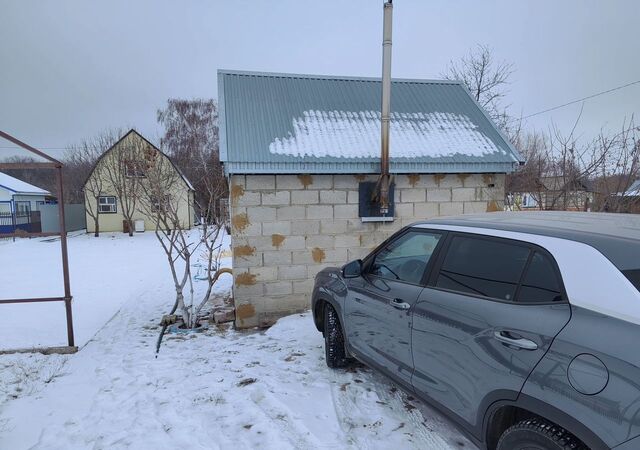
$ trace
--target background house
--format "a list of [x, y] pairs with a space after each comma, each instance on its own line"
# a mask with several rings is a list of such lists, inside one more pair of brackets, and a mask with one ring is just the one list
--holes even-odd
[[640, 180], [636, 180], [623, 192], [613, 193], [614, 201], [609, 202], [619, 204], [619, 211], [626, 213], [640, 213]]
[[[144, 183], [147, 183], [147, 170], [160, 164], [168, 171], [167, 177], [178, 181], [172, 185], [171, 191], [164, 194], [171, 197], [172, 203], [176, 204], [183, 228], [192, 228], [194, 221], [194, 192], [191, 184], [165, 154], [134, 130], [130, 130], [99, 158], [84, 185], [87, 232], [95, 232], [97, 221], [100, 232], [128, 231], [124, 212], [128, 208], [132, 215], [133, 221], [143, 225], [145, 230], [154, 230], [156, 221], [142, 206], [139, 198], [143, 195]], [[158, 198], [158, 204], [164, 200]]]
[[592, 184], [589, 180], [578, 178], [558, 176], [547, 176], [540, 179], [542, 187], [542, 195], [541, 202], [545, 210], [582, 211], [589, 211], [594, 201], [594, 190]]
[[561, 176], [548, 176], [531, 179], [524, 177], [516, 177], [511, 183], [507, 198], [507, 203], [512, 210], [549, 210], [572, 211], [589, 211], [594, 203], [595, 195], [593, 183], [585, 179], [573, 179]]
[[0, 173], [0, 233], [11, 233], [18, 229], [32, 232], [36, 232], [40, 231], [40, 217], [38, 213], [41, 206], [48, 202], [54, 201], [52, 195], [47, 191], [1, 172]]
[[379, 172], [381, 83], [380, 79], [219, 71], [220, 133], [220, 156], [229, 179], [236, 324], [241, 327], [271, 324], [280, 316], [308, 308], [314, 275], [323, 268], [362, 257], [392, 233], [411, 222], [436, 216], [499, 210], [503, 208], [505, 174], [514, 170], [522, 159], [460, 83], [451, 81], [395, 80], [392, 84], [390, 153], [391, 171], [395, 176], [393, 221], [371, 222], [361, 215], [360, 183], [376, 181]]

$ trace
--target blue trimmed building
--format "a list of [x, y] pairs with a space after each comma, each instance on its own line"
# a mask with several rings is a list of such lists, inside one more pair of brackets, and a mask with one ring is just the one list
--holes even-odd
[[0, 233], [12, 233], [17, 229], [22, 229], [26, 231], [32, 231], [32, 213], [39, 210], [39, 206], [45, 204], [51, 197], [50, 192], [35, 186], [1, 172], [0, 173]]

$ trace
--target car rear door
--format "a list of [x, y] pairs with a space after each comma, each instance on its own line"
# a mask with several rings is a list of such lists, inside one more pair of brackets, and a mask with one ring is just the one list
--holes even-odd
[[527, 377], [548, 349], [553, 339], [570, 319], [570, 310], [555, 261], [545, 250], [524, 242], [471, 234], [454, 233], [449, 236], [426, 288], [421, 292], [414, 309], [412, 329], [412, 346], [415, 368], [411, 383], [417, 391], [437, 401], [472, 426], [480, 426], [485, 409], [495, 400], [516, 398]]
[[411, 340], [411, 316], [412, 310], [422, 290], [426, 271], [444, 233], [420, 230], [408, 229], [393, 237], [366, 260], [363, 276], [348, 281], [349, 292], [345, 307], [345, 328], [349, 344], [356, 356], [386, 372], [393, 377], [410, 384], [413, 363], [410, 344]]

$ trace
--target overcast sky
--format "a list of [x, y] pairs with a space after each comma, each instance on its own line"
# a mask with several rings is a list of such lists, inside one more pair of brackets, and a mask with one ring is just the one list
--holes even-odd
[[[121, 0], [97, 1], [65, 0], [0, 0], [0, 128], [41, 149], [60, 148], [110, 127], [134, 127], [154, 141], [162, 133], [156, 122], [156, 111], [168, 98], [217, 97], [216, 69], [228, 69], [378, 77], [381, 72], [382, 0], [314, 1], [309, 0], [197, 1]], [[395, 0], [392, 76], [402, 78], [438, 78], [451, 59], [457, 59], [478, 43], [491, 46], [497, 59], [512, 62], [515, 68], [508, 98], [512, 113], [525, 115], [640, 79], [637, 31], [640, 1], [634, 0], [500, 0]], [[640, 113], [640, 84], [586, 102], [579, 130], [586, 135], [594, 134], [603, 126], [617, 129], [624, 119]], [[580, 104], [527, 120], [526, 126], [547, 129], [553, 121], [566, 130], [580, 112]]]

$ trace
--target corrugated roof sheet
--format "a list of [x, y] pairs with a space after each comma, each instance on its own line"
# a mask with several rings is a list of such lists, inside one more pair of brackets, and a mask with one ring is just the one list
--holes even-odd
[[[220, 70], [218, 74], [220, 110], [221, 156], [227, 173], [375, 173], [379, 172], [381, 83], [380, 79], [229, 71]], [[391, 171], [395, 173], [420, 172], [511, 172], [521, 158], [461, 83], [454, 81], [392, 80], [390, 153]]]

